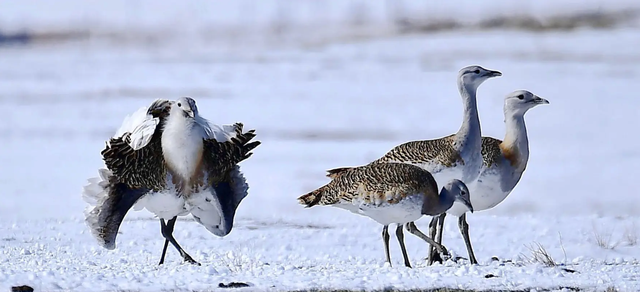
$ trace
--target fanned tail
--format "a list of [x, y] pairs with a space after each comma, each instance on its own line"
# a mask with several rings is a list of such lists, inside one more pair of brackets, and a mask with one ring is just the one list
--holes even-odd
[[83, 187], [82, 197], [84, 201], [90, 205], [90, 207], [97, 206], [103, 199], [106, 195], [105, 189], [107, 188], [108, 184], [108, 180], [112, 173], [107, 169], [98, 169], [99, 177], [90, 178], [87, 185]]
[[85, 222], [90, 229], [91, 233], [101, 246], [107, 249], [111, 250], [115, 249], [115, 241], [120, 225], [129, 209], [134, 205], [137, 200], [145, 194], [148, 190], [137, 190], [131, 189], [120, 183], [113, 185], [110, 182], [111, 172], [106, 169], [99, 169], [100, 178], [89, 178], [89, 184], [84, 187], [82, 195], [84, 201], [90, 204], [85, 211]]

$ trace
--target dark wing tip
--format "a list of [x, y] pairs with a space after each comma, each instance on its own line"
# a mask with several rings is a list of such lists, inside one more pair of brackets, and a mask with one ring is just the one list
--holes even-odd
[[247, 154], [261, 144], [261, 141], [254, 141], [249, 143], [256, 135], [255, 130], [251, 130], [245, 133], [240, 133], [235, 136], [237, 137], [231, 137], [231, 141], [238, 149], [242, 153], [243, 160], [249, 157]]
[[237, 134], [242, 134], [243, 127], [243, 123], [239, 122], [238, 122], [234, 124], [236, 134], [239, 135]]
[[248, 152], [251, 151], [261, 144], [261, 141], [255, 141], [244, 145], [244, 150]]
[[247, 144], [246, 143], [254, 138], [255, 138], [256, 134], [255, 135], [255, 130], [250, 130], [250, 131], [243, 133], [237, 133], [236, 136], [231, 138], [231, 140], [235, 141], [239, 141], [235, 143]]
[[262, 143], [259, 141], [254, 141], [250, 142], [255, 136], [255, 130], [244, 133], [239, 133], [228, 141], [220, 142], [215, 139], [205, 139], [204, 141], [207, 154], [206, 154], [209, 171], [215, 176], [212, 181], [218, 181], [224, 177], [234, 166], [252, 156], [251, 151]]

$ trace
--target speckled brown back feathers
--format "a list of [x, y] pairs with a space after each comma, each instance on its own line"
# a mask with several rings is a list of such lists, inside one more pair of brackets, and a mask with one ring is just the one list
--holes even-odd
[[407, 195], [420, 193], [433, 194], [437, 199], [437, 183], [429, 172], [413, 165], [398, 163], [378, 163], [349, 169], [335, 175], [335, 179], [319, 189], [299, 197], [298, 201], [307, 207], [318, 205], [330, 205], [342, 202], [349, 202], [355, 199], [370, 203], [396, 203]]
[[339, 167], [341, 168], [336, 168], [328, 170], [327, 169], [327, 174], [326, 176], [332, 179], [334, 179], [341, 173], [348, 170], [354, 168], [352, 167]]
[[502, 154], [500, 148], [501, 140], [489, 137], [482, 137], [482, 145], [481, 152], [483, 159], [483, 165], [489, 167], [498, 162]]
[[451, 135], [439, 139], [429, 140], [413, 141], [402, 144], [395, 147], [378, 160], [374, 161], [374, 163], [385, 162], [398, 162], [415, 164], [430, 163], [436, 163], [448, 167], [454, 166], [457, 162], [463, 162], [461, 156], [455, 150], [453, 146], [455, 135]]
[[[455, 135], [450, 135], [439, 139], [429, 140], [413, 141], [404, 143], [395, 147], [389, 151], [382, 157], [370, 163], [373, 164], [378, 163], [397, 162], [415, 164], [422, 164], [429, 163], [440, 164], [446, 167], [451, 167], [458, 163], [464, 163], [459, 153], [454, 148], [454, 141]], [[327, 171], [327, 177], [334, 178], [338, 174], [351, 168], [349, 167], [331, 169]]]

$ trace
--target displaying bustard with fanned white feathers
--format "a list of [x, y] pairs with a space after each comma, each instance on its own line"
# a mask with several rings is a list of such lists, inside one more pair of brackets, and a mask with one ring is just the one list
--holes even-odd
[[108, 249], [114, 249], [118, 230], [127, 212], [133, 207], [137, 209], [145, 208], [159, 217], [161, 224], [161, 234], [166, 239], [159, 264], [164, 262], [167, 247], [169, 242], [178, 250], [185, 261], [197, 264], [178, 244], [172, 234], [178, 216], [192, 214], [195, 220], [217, 236], [225, 236], [231, 231], [237, 207], [247, 194], [248, 186], [237, 164], [251, 156], [250, 151], [259, 145], [260, 141], [250, 142], [255, 136], [254, 130], [242, 133], [242, 124], [219, 127], [211, 124], [199, 115], [195, 100], [184, 96], [176, 101], [156, 100], [147, 108], [142, 108], [126, 118], [114, 136], [106, 143], [106, 148], [101, 152], [106, 167], [99, 170], [100, 177], [91, 179], [84, 189], [83, 197], [90, 205], [85, 214], [87, 223], [100, 245]]
[[349, 169], [338, 174], [328, 184], [298, 198], [299, 202], [307, 207], [318, 205], [328, 205], [344, 209], [354, 213], [368, 217], [383, 225], [382, 234], [385, 252], [386, 260], [391, 266], [389, 247], [389, 241], [388, 224], [397, 224], [396, 235], [403, 254], [405, 266], [411, 267], [404, 243], [403, 227], [405, 223], [408, 231], [435, 246], [441, 253], [447, 254], [446, 249], [418, 230], [413, 222], [424, 215], [437, 215], [443, 213], [453, 205], [454, 201], [460, 202], [473, 212], [469, 199], [469, 191], [464, 183], [455, 179], [447, 183], [438, 194], [438, 186], [432, 175], [428, 171], [416, 166], [400, 163], [379, 163]]
[[[393, 148], [382, 157], [370, 163], [398, 162], [416, 165], [430, 172], [440, 186], [454, 179], [459, 179], [467, 184], [476, 180], [482, 168], [481, 141], [481, 129], [477, 107], [476, 94], [478, 87], [486, 80], [495, 77], [502, 76], [501, 72], [486, 69], [480, 66], [468, 66], [458, 71], [457, 84], [463, 103], [463, 118], [462, 123], [457, 133], [437, 139], [429, 140], [413, 141], [402, 144]], [[328, 170], [328, 176], [333, 178], [337, 174], [348, 169], [348, 167]], [[458, 222], [466, 222], [465, 215], [462, 214]], [[454, 207], [466, 208], [455, 202]], [[436, 223], [437, 218], [433, 217], [431, 225]], [[463, 237], [468, 238], [468, 234], [462, 233]], [[472, 255], [471, 261], [476, 262]], [[442, 220], [446, 213], [442, 213]], [[472, 253], [469, 245], [468, 250]]]
[[[526, 168], [529, 156], [529, 145], [524, 116], [528, 110], [542, 104], [548, 104], [548, 101], [526, 90], [518, 90], [506, 95], [504, 102], [504, 114], [506, 130], [504, 141], [489, 137], [482, 137], [482, 146], [483, 166], [477, 181], [468, 185], [472, 193], [471, 202], [475, 211], [491, 209], [503, 201], [511, 192], [520, 180]], [[453, 206], [447, 213], [457, 216], [462, 216], [467, 210], [458, 206]], [[443, 222], [438, 222], [437, 242], [441, 244], [442, 240]], [[436, 225], [430, 231], [431, 239], [436, 237]], [[471, 248], [469, 239], [465, 238], [465, 244]], [[468, 229], [468, 223], [461, 227]], [[430, 254], [433, 254], [433, 247], [430, 247]]]

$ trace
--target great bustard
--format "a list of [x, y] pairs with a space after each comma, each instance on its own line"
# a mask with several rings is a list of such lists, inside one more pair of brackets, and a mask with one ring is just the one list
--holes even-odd
[[[440, 186], [454, 179], [459, 179], [467, 184], [474, 182], [480, 173], [482, 165], [481, 144], [481, 128], [477, 109], [476, 94], [478, 88], [485, 80], [502, 75], [501, 72], [486, 69], [480, 66], [469, 66], [459, 70], [457, 84], [463, 103], [463, 118], [462, 123], [457, 133], [437, 139], [429, 140], [413, 141], [402, 144], [393, 148], [382, 157], [372, 162], [372, 164], [378, 163], [395, 162], [406, 163], [418, 166], [430, 172]], [[349, 167], [328, 170], [328, 176], [333, 177]], [[464, 213], [459, 219], [461, 223], [466, 220]], [[430, 227], [436, 223], [437, 218], [433, 217]], [[468, 238], [468, 234], [463, 233], [463, 237]], [[442, 213], [441, 218], [446, 214]]]
[[159, 264], [163, 264], [168, 242], [176, 248], [186, 262], [197, 264], [180, 246], [172, 235], [177, 217], [192, 214], [195, 220], [217, 236], [225, 236], [231, 231], [236, 210], [243, 198], [247, 195], [248, 185], [237, 164], [251, 156], [250, 151], [259, 145], [260, 141], [250, 142], [255, 136], [254, 130], [242, 133], [242, 124], [220, 127], [213, 125], [199, 115], [195, 100], [185, 97], [176, 101], [156, 100], [147, 108], [142, 108], [127, 118], [101, 152], [106, 167], [99, 170], [100, 177], [91, 179], [84, 189], [83, 198], [91, 205], [85, 214], [87, 224], [100, 245], [108, 249], [114, 249], [119, 227], [130, 208], [145, 208], [160, 218], [161, 230], [165, 243]]
[[354, 213], [368, 217], [383, 225], [382, 234], [385, 252], [386, 260], [390, 265], [388, 224], [397, 224], [396, 235], [402, 251], [405, 265], [411, 267], [404, 243], [403, 227], [405, 223], [408, 231], [428, 242], [442, 253], [447, 254], [446, 249], [418, 230], [413, 222], [423, 215], [437, 215], [443, 213], [453, 205], [454, 201], [460, 202], [473, 211], [469, 199], [469, 191], [464, 183], [455, 179], [446, 184], [438, 195], [438, 186], [432, 175], [428, 171], [416, 166], [400, 163], [380, 163], [350, 169], [337, 174], [335, 178], [326, 185], [298, 198], [299, 202], [307, 207], [318, 205], [328, 205], [344, 209]]
[[[475, 211], [486, 210], [494, 207], [503, 201], [510, 193], [520, 180], [526, 168], [529, 156], [529, 146], [524, 116], [528, 110], [538, 105], [550, 103], [545, 99], [541, 98], [526, 90], [518, 90], [506, 95], [504, 102], [504, 114], [506, 129], [504, 141], [489, 137], [482, 137], [482, 145], [483, 167], [477, 181], [468, 185], [472, 192], [471, 201]], [[458, 206], [454, 206], [446, 212], [455, 216], [462, 217], [466, 210]], [[443, 221], [438, 221], [438, 233], [436, 241], [442, 243]], [[469, 226], [466, 221], [460, 221], [459, 228], [463, 234], [468, 234]], [[466, 236], [465, 243], [468, 248], [469, 257], [476, 260], [471, 246], [470, 239]], [[430, 233], [431, 237], [435, 238], [436, 226], [432, 226]], [[435, 251], [430, 247], [430, 256]]]

